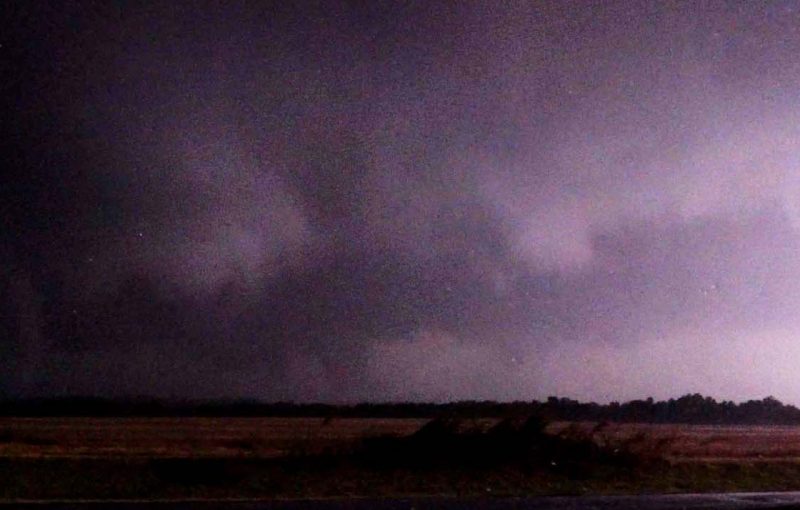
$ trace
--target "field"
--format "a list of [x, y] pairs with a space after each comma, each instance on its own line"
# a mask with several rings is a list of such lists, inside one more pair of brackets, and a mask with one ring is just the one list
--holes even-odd
[[[623, 449], [637, 460], [624, 463], [600, 461], [596, 456], [583, 460], [558, 456], [571, 450], [549, 449], [547, 469], [501, 464], [461, 467], [457, 463], [407, 466], [393, 464], [390, 457], [377, 468], [352, 461], [352, 455], [368, 437], [411, 438], [429, 419], [256, 418], [5, 418], [0, 420], [0, 499], [243, 497], [302, 497], [414, 495], [426, 494], [479, 495], [510, 495], [566, 493], [675, 492], [717, 490], [771, 490], [800, 488], [800, 427], [563, 423], [550, 423], [545, 430], [547, 438], [574, 438], [574, 445], [596, 444], [611, 453]], [[460, 423], [461, 430], [489, 430], [498, 420], [485, 419]]]
[[[624, 442], [641, 451], [657, 451], [659, 455], [672, 462], [713, 462], [717, 463], [738, 462], [800, 462], [800, 426], [739, 426], [652, 424], [610, 424], [594, 434], [595, 440], [609, 439]], [[589, 433], [597, 428], [595, 423], [568, 424], [564, 422], [553, 424], [549, 430], [554, 434], [572, 428], [584, 433]]]
[[305, 451], [321, 451], [342, 448], [363, 437], [412, 434], [428, 420], [400, 419], [337, 419], [327, 420], [320, 418], [11, 418], [0, 420], [0, 457], [121, 457], [165, 458], [228, 457], [251, 456], [262, 458], [273, 458], [289, 455], [301, 449]]
[[[257, 418], [0, 418], [0, 458], [29, 457], [89, 457], [196, 458], [242, 457], [277, 458], [297, 452], [325, 452], [345, 449], [364, 437], [410, 435], [426, 423], [427, 419], [381, 419]], [[659, 455], [672, 462], [726, 462], [735, 461], [764, 462], [771, 461], [800, 462], [800, 426], [729, 426], [641, 424], [608, 424], [598, 429], [597, 424], [556, 422], [547, 427], [550, 434], [576, 433], [590, 435], [597, 441], [614, 441], [624, 443], [642, 451], [658, 450]], [[498, 420], [484, 419], [473, 424], [485, 430]]]

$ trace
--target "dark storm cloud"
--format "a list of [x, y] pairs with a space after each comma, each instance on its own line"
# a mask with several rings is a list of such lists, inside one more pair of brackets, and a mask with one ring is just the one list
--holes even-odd
[[299, 400], [533, 398], [551, 393], [603, 400], [699, 390], [734, 399], [771, 394], [797, 401], [796, 384], [785, 361], [795, 354], [798, 261], [797, 52], [800, 42], [793, 3], [679, 6], [657, 3], [403, 3], [209, 4], [11, 4], [0, 51], [9, 77], [2, 90], [14, 102], [13, 124], [5, 120], [2, 251], [2, 317], [4, 389], [12, 394], [73, 393], [233, 396]]

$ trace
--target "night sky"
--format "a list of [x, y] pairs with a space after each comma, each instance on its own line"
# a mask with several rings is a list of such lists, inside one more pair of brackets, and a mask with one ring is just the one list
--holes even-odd
[[534, 399], [553, 395], [600, 401], [674, 397], [691, 391], [734, 400], [771, 396], [800, 405], [800, 21], [798, 2], [449, 2], [388, 2], [3, 2], [0, 12], [0, 94], [3, 98], [0, 214], [0, 396], [94, 395], [350, 402], [364, 400]]

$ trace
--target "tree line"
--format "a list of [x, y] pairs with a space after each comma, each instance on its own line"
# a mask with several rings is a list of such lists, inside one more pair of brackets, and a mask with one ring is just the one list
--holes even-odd
[[119, 416], [156, 417], [179, 416], [284, 417], [340, 417], [431, 418], [442, 417], [468, 419], [472, 418], [522, 416], [535, 414], [550, 420], [709, 424], [800, 424], [800, 408], [784, 404], [772, 397], [744, 402], [720, 401], [698, 394], [688, 394], [679, 398], [656, 402], [651, 398], [618, 403], [601, 404], [554, 397], [541, 401], [498, 402], [494, 401], [463, 401], [448, 403], [364, 403], [349, 405], [309, 404], [286, 402], [268, 403], [250, 400], [204, 401], [166, 401], [140, 398], [126, 399], [110, 399], [86, 397], [67, 397], [28, 399], [12, 399], [0, 401], [0, 416]]

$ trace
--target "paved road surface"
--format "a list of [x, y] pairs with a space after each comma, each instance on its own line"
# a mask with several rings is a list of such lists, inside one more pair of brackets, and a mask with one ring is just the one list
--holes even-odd
[[91, 510], [103, 508], [120, 508], [124, 510], [367, 510], [458, 510], [466, 509], [485, 510], [672, 510], [728, 509], [733, 510], [758, 509], [800, 509], [800, 492], [779, 492], [775, 493], [749, 493], [685, 495], [565, 497], [554, 497], [465, 500], [441, 498], [377, 500], [373, 499], [302, 501], [213, 501], [199, 502], [195, 501], [173, 502], [84, 502], [0, 503], [0, 510], [12, 508], [51, 510]]

